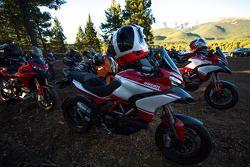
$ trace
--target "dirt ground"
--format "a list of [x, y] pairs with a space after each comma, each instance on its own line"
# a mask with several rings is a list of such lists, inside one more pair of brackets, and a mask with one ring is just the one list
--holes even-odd
[[[121, 136], [113, 134], [109, 135], [105, 130], [93, 128], [88, 134], [78, 134], [71, 132], [64, 122], [59, 104], [58, 108], [52, 112], [44, 112], [38, 109], [34, 103], [30, 105], [12, 105], [0, 107], [0, 167], [10, 167], [14, 166], [25, 167], [38, 166], [77, 167], [114, 166], [125, 167], [129, 166], [152, 167], [165, 167], [180, 166], [165, 159], [158, 150], [154, 143], [154, 130], [158, 122], [154, 122], [148, 129], [129, 136]], [[233, 75], [226, 75], [221, 77], [233, 83], [237, 86], [240, 95], [238, 104], [232, 109], [222, 111], [214, 109], [207, 105], [204, 99], [203, 92], [204, 88], [196, 92], [191, 93], [197, 101], [195, 105], [175, 105], [174, 109], [178, 112], [188, 114], [198, 118], [204, 122], [211, 135], [213, 142], [213, 149], [211, 154], [205, 161], [195, 166], [214, 167], [250, 167], [250, 87], [250, 58], [236, 58], [229, 60], [230, 66], [233, 71]], [[57, 89], [59, 99], [59, 103], [67, 96], [73, 96], [76, 92], [75, 88], [70, 87], [62, 90]], [[60, 72], [63, 66], [59, 61], [56, 65], [57, 77], [57, 81], [62, 75]]]

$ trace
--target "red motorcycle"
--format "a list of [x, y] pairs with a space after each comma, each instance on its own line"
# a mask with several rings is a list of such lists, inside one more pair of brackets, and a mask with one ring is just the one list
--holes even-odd
[[55, 92], [52, 86], [49, 85], [47, 79], [47, 73], [48, 67], [42, 57], [42, 53], [39, 48], [33, 47], [35, 53], [29, 54], [24, 56], [20, 61], [22, 65], [19, 67], [17, 72], [13, 74], [9, 73], [7, 67], [0, 68], [0, 99], [1, 103], [5, 103], [11, 100], [19, 100], [23, 101], [31, 98], [36, 100], [40, 108], [46, 111], [52, 110], [55, 106], [56, 101], [55, 96]]
[[215, 108], [220, 109], [227, 109], [232, 107], [236, 105], [238, 101], [238, 93], [235, 86], [231, 83], [220, 79], [219, 77], [219, 73], [223, 73], [230, 74], [232, 73], [228, 66], [228, 63], [226, 58], [219, 47], [217, 47], [215, 53], [212, 49], [209, 53], [206, 49], [203, 54], [203, 52], [197, 52], [187, 53], [183, 55], [175, 55], [173, 58], [178, 66], [181, 73], [185, 82], [185, 89], [189, 91], [193, 91], [198, 89], [202, 83], [207, 82], [205, 81], [210, 81], [210, 83], [207, 87], [204, 94], [206, 100], [209, 105]]
[[209, 134], [202, 122], [195, 118], [186, 115], [175, 113], [172, 108], [171, 103], [193, 103], [193, 98], [187, 92], [183, 90], [183, 82], [182, 77], [178, 69], [168, 55], [164, 48], [159, 50], [163, 58], [162, 66], [158, 69], [149, 65], [148, 59], [144, 58], [137, 61], [137, 69], [130, 68], [115, 75], [115, 79], [107, 86], [96, 74], [74, 71], [67, 73], [67, 80], [59, 82], [63, 84], [72, 82], [75, 87], [79, 90], [81, 94], [68, 98], [63, 102], [62, 106], [64, 118], [70, 128], [78, 132], [86, 132], [90, 129], [92, 125], [103, 127], [109, 133], [114, 133], [128, 135], [137, 132], [142, 129], [146, 129], [153, 118], [156, 112], [161, 113], [161, 121], [155, 133], [155, 141], [157, 146], [167, 159], [171, 160], [178, 163], [187, 165], [199, 163], [208, 157], [211, 150], [211, 139]]

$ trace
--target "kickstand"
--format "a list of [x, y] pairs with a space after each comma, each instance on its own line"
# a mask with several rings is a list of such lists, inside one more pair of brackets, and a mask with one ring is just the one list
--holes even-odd
[[107, 124], [102, 123], [101, 124], [103, 127], [108, 133], [110, 136], [112, 134], [111, 130], [109, 130], [107, 126], [105, 125]]

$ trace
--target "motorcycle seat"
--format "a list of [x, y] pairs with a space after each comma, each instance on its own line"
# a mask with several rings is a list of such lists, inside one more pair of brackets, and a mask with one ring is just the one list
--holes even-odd
[[70, 74], [71, 78], [81, 83], [84, 88], [90, 92], [100, 97], [104, 97], [109, 95], [122, 84], [121, 83], [119, 80], [114, 79], [110, 84], [106, 85], [104, 80], [100, 78], [96, 75], [92, 73], [83, 72], [77, 71], [75, 71]]
[[184, 62], [177, 62], [175, 63], [178, 68], [182, 68], [189, 64], [191, 62], [187, 61], [182, 61]]

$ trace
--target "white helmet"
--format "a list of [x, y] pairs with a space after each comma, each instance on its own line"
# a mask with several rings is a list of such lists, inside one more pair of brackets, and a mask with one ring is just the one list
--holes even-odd
[[133, 62], [143, 57], [148, 54], [149, 51], [148, 46], [144, 39], [145, 35], [143, 33], [143, 28], [137, 25], [127, 25], [129, 26], [124, 26], [120, 28], [116, 31], [113, 34], [111, 38], [108, 50], [108, 54], [111, 54], [115, 59], [118, 64], [125, 65], [129, 63]]

